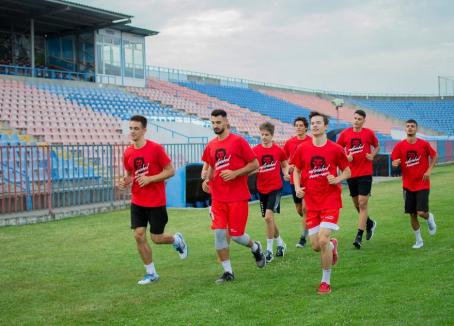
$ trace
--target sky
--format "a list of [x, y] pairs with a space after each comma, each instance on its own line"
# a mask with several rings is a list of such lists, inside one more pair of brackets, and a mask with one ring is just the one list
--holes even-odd
[[300, 87], [305, 88], [350, 92], [428, 94], [438, 94], [438, 75], [454, 77], [454, 0], [424, 0], [298, 0], [278, 1], [256, 0], [194, 0], [190, 1], [162, 0], [86, 0], [81, 3], [134, 16], [132, 25], [159, 31], [159, 35], [147, 38], [147, 64]]

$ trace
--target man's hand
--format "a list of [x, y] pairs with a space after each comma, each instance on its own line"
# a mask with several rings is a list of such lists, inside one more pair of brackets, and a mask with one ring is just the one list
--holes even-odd
[[147, 176], [141, 175], [137, 177], [136, 176], [136, 180], [140, 187], [144, 187], [145, 186], [151, 182], [152, 182], [152, 178], [151, 176]]
[[329, 174], [328, 176], [327, 174], [327, 179], [329, 183], [329, 184], [333, 185], [338, 184], [338, 179], [331, 174]]
[[131, 182], [131, 178], [128, 176], [124, 176], [126, 177], [121, 177], [118, 182], [117, 185], [120, 190], [125, 190], [127, 187]]
[[208, 180], [204, 180], [202, 183], [202, 190], [207, 193], [210, 193], [209, 181]]
[[303, 198], [305, 194], [305, 187], [295, 187], [296, 196], [299, 198]]
[[353, 160], [353, 156], [354, 155], [350, 154], [348, 155], [347, 156], [348, 162], [352, 162]]
[[398, 167], [401, 163], [401, 159], [397, 159], [392, 161], [392, 166], [394, 167]]
[[201, 179], [204, 180], [206, 179], [208, 172], [208, 170], [206, 170], [202, 169], [201, 174]]
[[289, 181], [290, 179], [290, 174], [288, 173], [284, 173], [283, 176], [284, 180]]
[[430, 179], [431, 171], [429, 168], [425, 173], [424, 172], [423, 179], [424, 181], [428, 181]]
[[237, 175], [236, 171], [228, 170], [224, 170], [219, 174], [224, 181], [229, 181], [234, 180], [237, 176]]
[[367, 153], [366, 156], [367, 159], [371, 161], [375, 160], [374, 159], [374, 155], [371, 153]]

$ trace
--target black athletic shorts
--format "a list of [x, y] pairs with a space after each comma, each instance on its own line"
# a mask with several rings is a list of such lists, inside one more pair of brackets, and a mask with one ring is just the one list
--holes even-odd
[[427, 212], [429, 211], [429, 194], [430, 190], [426, 189], [417, 191], [411, 191], [404, 189], [403, 192], [405, 204], [405, 213], [416, 214], [418, 211]]
[[166, 206], [154, 207], [145, 207], [136, 205], [131, 203], [131, 228], [134, 229], [138, 227], [147, 227], [148, 223], [150, 224], [150, 233], [155, 234], [162, 234], [168, 221], [168, 217], [167, 213]]
[[270, 193], [266, 194], [263, 194], [259, 193], [260, 202], [260, 206], [262, 215], [262, 217], [265, 217], [265, 213], [267, 209], [271, 210], [275, 213], [280, 213], [280, 207], [281, 189], [270, 192]]
[[352, 197], [356, 197], [359, 195], [366, 196], [370, 195], [371, 191], [372, 181], [372, 176], [358, 176], [360, 177], [356, 177], [347, 179], [348, 187], [349, 185], [350, 195]]
[[294, 203], [297, 204], [302, 203], [302, 198], [298, 198], [296, 195], [296, 193], [294, 184], [290, 184]]

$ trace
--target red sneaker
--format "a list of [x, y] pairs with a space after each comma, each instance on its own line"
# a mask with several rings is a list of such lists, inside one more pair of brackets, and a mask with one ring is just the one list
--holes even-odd
[[332, 261], [332, 265], [335, 265], [337, 263], [338, 257], [338, 253], [337, 249], [338, 247], [338, 243], [337, 239], [333, 238], [331, 239], [331, 243], [332, 243], [334, 248], [333, 249], [332, 251], [333, 255]]
[[322, 295], [331, 293], [331, 289], [330, 285], [325, 282], [322, 282], [319, 287], [318, 292], [318, 294]]

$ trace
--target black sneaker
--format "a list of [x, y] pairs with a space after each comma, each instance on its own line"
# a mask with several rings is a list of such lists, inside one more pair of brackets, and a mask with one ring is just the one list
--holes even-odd
[[273, 253], [271, 251], [267, 250], [265, 256], [266, 260], [266, 264], [270, 263], [274, 258]]
[[282, 246], [277, 246], [276, 255], [275, 253], [276, 257], [283, 257], [285, 254], [286, 249], [286, 245], [284, 242]]
[[259, 241], [255, 241], [255, 243], [258, 247], [258, 249], [254, 252], [252, 252], [253, 255], [255, 259], [257, 266], [257, 267], [262, 268], [266, 265], [266, 258], [262, 251], [262, 247]]
[[307, 241], [305, 236], [304, 235], [302, 236], [301, 237], [299, 241], [296, 245], [297, 248], [301, 248], [305, 247]]
[[224, 274], [214, 282], [217, 284], [222, 284], [226, 282], [234, 281], [235, 278], [233, 273], [228, 272], [224, 272]]
[[367, 225], [366, 230], [366, 240], [370, 240], [374, 235], [377, 224], [375, 220], [372, 220], [372, 225]]
[[354, 243], [353, 241], [353, 245], [354, 245], [356, 249], [361, 249], [362, 237], [358, 236], [356, 236]]

